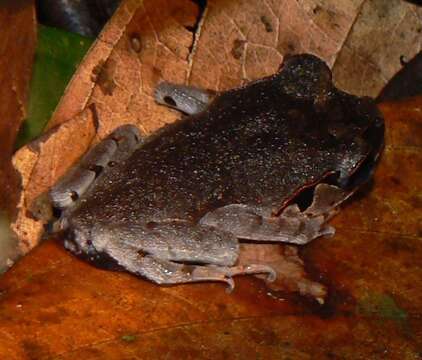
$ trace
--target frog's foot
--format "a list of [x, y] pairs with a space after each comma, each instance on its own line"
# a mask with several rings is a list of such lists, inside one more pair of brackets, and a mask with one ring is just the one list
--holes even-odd
[[158, 103], [171, 107], [190, 115], [198, 113], [206, 109], [209, 104], [215, 97], [215, 92], [208, 90], [204, 90], [194, 87], [183, 85], [174, 84], [166, 82], [162, 82], [156, 87], [155, 94], [155, 98]]
[[263, 264], [249, 264], [247, 265], [241, 265], [230, 267], [219, 267], [214, 265], [202, 266], [194, 266], [192, 273], [193, 278], [198, 280], [192, 280], [195, 281], [223, 281], [227, 282], [229, 286], [227, 290], [230, 293], [234, 288], [234, 282], [232, 278], [233, 276], [242, 275], [248, 275], [267, 274], [267, 281], [272, 282], [276, 279], [277, 276], [275, 270], [271, 267], [267, 265]]
[[227, 283], [229, 292], [233, 290], [235, 285], [232, 277], [237, 275], [252, 274], [268, 274], [268, 281], [274, 281], [276, 277], [276, 273], [271, 267], [262, 264], [228, 267], [221, 267], [213, 265], [193, 265], [176, 263], [166, 260], [159, 259], [149, 256], [145, 256], [140, 262], [143, 268], [135, 272], [159, 284], [173, 284], [197, 282], [206, 282], [210, 281], [223, 282]]
[[324, 184], [320, 184], [316, 186], [312, 204], [302, 212], [297, 204], [288, 205], [278, 216], [273, 216], [265, 214], [262, 210], [245, 205], [238, 204], [234, 204], [223, 207], [206, 214], [200, 221], [201, 224], [210, 226], [233, 233], [237, 238], [254, 241], [283, 242], [303, 245], [323, 235], [333, 235], [336, 230], [325, 223], [336, 213], [336, 208], [348, 195], [347, 193], [335, 186]]
[[85, 154], [76, 165], [69, 170], [49, 191], [49, 197], [54, 208], [62, 210], [71, 206], [84, 194], [92, 183], [104, 172], [109, 168], [113, 167], [116, 163], [124, 160], [131, 154], [141, 141], [142, 137], [138, 129], [132, 125], [122, 125]]

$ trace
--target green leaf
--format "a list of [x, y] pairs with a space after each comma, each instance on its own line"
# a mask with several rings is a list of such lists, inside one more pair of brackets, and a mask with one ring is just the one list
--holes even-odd
[[365, 316], [372, 316], [399, 321], [407, 320], [407, 313], [397, 305], [395, 301], [391, 296], [384, 294], [370, 293], [365, 297], [361, 299], [358, 305], [358, 312]]
[[357, 313], [365, 317], [372, 317], [381, 320], [392, 320], [398, 325], [400, 329], [408, 335], [412, 335], [412, 330], [409, 324], [407, 312], [398, 306], [395, 300], [392, 296], [386, 294], [370, 292], [358, 301], [357, 308]]
[[38, 39], [34, 65], [30, 88], [30, 93], [28, 111], [28, 116], [21, 127], [16, 146], [18, 148], [40, 135], [48, 122], [63, 93], [68, 83], [81, 61], [93, 42], [92, 39], [50, 27], [39, 25], [38, 30]]
[[129, 335], [125, 335], [121, 336], [121, 340], [129, 343], [136, 341], [137, 337], [138, 336], [134, 335], [128, 334]]

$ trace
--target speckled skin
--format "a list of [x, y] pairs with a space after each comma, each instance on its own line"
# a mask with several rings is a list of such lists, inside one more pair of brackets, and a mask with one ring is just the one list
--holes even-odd
[[[324, 104], [317, 106], [313, 97], [304, 100], [283, 94], [284, 72], [241, 88], [223, 93], [202, 113], [186, 118], [168, 127], [134, 152], [127, 161], [104, 176], [92, 192], [90, 199], [75, 212], [73, 216], [108, 222], [133, 221], [158, 221], [170, 218], [197, 221], [209, 211], [228, 204], [240, 204], [257, 205], [277, 209], [296, 191], [308, 183], [316, 182], [329, 172], [341, 171], [346, 178], [356, 165], [364, 159], [371, 148], [358, 136], [379, 118], [367, 112], [366, 102], [359, 99], [331, 89], [327, 93]], [[345, 133], [343, 138], [336, 138], [335, 131]]]
[[[234, 209], [240, 225], [247, 221], [246, 212], [259, 222], [266, 219], [277, 218], [301, 189], [318, 183], [328, 176], [344, 191], [344, 197], [369, 178], [383, 145], [384, 123], [371, 100], [354, 97], [338, 90], [331, 84], [331, 73], [323, 62], [309, 54], [288, 58], [279, 73], [236, 89], [219, 94], [205, 110], [168, 126], [149, 138], [126, 159], [104, 172], [66, 215], [68, 224], [68, 240], [78, 244], [76, 251], [72, 244], [67, 247], [93, 261], [100, 259], [99, 252], [114, 259], [127, 270], [147, 277], [159, 283], [170, 283], [137, 268], [141, 263], [128, 265], [120, 256], [127, 256], [132, 249], [157, 259], [166, 261], [165, 266], [173, 260], [234, 267], [238, 253], [238, 235], [222, 225], [222, 231], [200, 220], [220, 208]], [[190, 276], [194, 272], [186, 268], [171, 270], [173, 274], [181, 269]], [[117, 239], [113, 246], [120, 249], [109, 252], [112, 239]], [[184, 278], [173, 282], [203, 281], [197, 278], [191, 280]], [[279, 241], [275, 233], [274, 241]]]

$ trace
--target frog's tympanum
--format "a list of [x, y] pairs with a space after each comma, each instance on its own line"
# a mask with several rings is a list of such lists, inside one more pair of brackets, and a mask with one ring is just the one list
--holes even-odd
[[99, 266], [124, 270], [160, 284], [172, 284], [207, 281], [223, 281], [234, 287], [233, 276], [243, 274], [264, 274], [270, 281], [278, 275], [273, 266], [246, 256], [247, 262], [239, 261], [244, 245], [284, 243], [303, 245], [320, 236], [333, 234], [334, 229], [326, 224], [342, 202], [371, 177], [383, 146], [384, 136], [384, 123], [373, 102], [367, 98], [358, 98], [336, 89], [332, 83], [330, 70], [321, 60], [311, 55], [295, 55], [286, 58], [279, 72], [241, 87], [217, 94], [186, 86], [160, 83], [156, 91], [157, 102], [182, 110], [187, 116], [146, 138], [132, 125], [121, 126], [86, 154], [49, 192], [51, 203], [59, 214], [55, 227], [64, 231], [65, 247], [75, 254]]

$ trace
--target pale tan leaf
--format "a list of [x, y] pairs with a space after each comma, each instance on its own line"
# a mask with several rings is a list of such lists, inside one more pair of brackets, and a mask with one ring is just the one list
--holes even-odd
[[367, 0], [362, 4], [357, 18], [333, 66], [333, 75], [338, 86], [346, 91], [362, 96], [377, 96], [385, 85], [402, 66], [401, 60], [409, 60], [422, 50], [422, 8], [401, 0]]
[[20, 175], [23, 190], [20, 194], [18, 206], [18, 214], [12, 225], [12, 229], [19, 238], [21, 251], [25, 254], [38, 243], [43, 231], [43, 225], [41, 221], [37, 221], [29, 211], [32, 207], [35, 199], [53, 185], [90, 145], [96, 133], [95, 123], [92, 111], [88, 108], [59, 127], [53, 128], [28, 146], [22, 148], [13, 156], [13, 165]]

